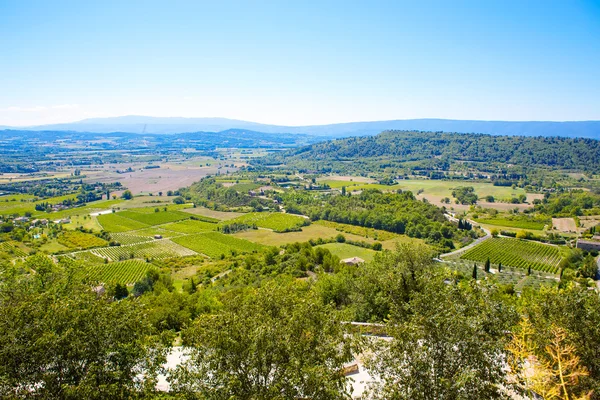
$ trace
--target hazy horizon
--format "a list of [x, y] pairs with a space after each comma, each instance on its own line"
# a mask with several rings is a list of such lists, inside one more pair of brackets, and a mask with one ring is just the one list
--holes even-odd
[[253, 4], [238, 2], [178, 2], [176, 7], [156, 2], [38, 2], [35, 7], [19, 2], [0, 2], [0, 48], [4, 61], [0, 66], [0, 125], [27, 126], [71, 122], [88, 118], [130, 115], [150, 115], [158, 117], [217, 117], [288, 126], [318, 125], [347, 122], [429, 118], [492, 121], [600, 121], [600, 81], [597, 70], [600, 60], [600, 6], [596, 1], [586, 0], [562, 3], [508, 1], [494, 4], [468, 0], [449, 4], [440, 0], [421, 3], [381, 1], [364, 5], [339, 2], [320, 2]]

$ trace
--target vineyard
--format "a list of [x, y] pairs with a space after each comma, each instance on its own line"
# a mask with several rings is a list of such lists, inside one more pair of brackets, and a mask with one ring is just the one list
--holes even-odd
[[144, 277], [150, 266], [151, 265], [141, 260], [126, 260], [126, 261], [104, 264], [100, 264], [94, 265], [86, 269], [84, 273], [88, 279], [95, 280], [106, 283], [111, 282], [125, 284], [132, 284]]
[[124, 232], [132, 230], [142, 229], [148, 227], [148, 225], [144, 223], [127, 218], [121, 216], [122, 213], [113, 213], [109, 214], [99, 215], [97, 218], [103, 229], [110, 232]]
[[70, 248], [75, 249], [86, 249], [90, 248], [97, 247], [107, 246], [108, 244], [105, 240], [96, 236], [95, 235], [78, 231], [64, 231], [58, 238], [58, 242], [63, 245]]
[[492, 264], [502, 263], [503, 266], [509, 266], [517, 268], [527, 269], [530, 267], [535, 270], [556, 274], [559, 270], [559, 264], [561, 260], [561, 255], [558, 247], [522, 240], [509, 238], [493, 238], [485, 241], [463, 254], [461, 258], [474, 261], [484, 262], [489, 258]]
[[212, 258], [217, 258], [224, 254], [235, 252], [240, 252], [240, 253], [257, 251], [261, 249], [261, 245], [216, 232], [209, 232], [193, 235], [183, 236], [172, 239], [174, 242], [200, 253], [204, 254]]
[[310, 225], [309, 220], [299, 216], [281, 213], [249, 213], [225, 222], [229, 224], [234, 223], [241, 223], [249, 225], [255, 225], [262, 228], [272, 229], [273, 231], [283, 233], [283, 232], [300, 231], [302, 226]]
[[152, 237], [148, 236], [144, 236], [136, 234], [130, 233], [111, 233], [111, 238], [115, 241], [122, 245], [126, 245], [152, 241]]
[[24, 257], [27, 255], [24, 251], [8, 242], [0, 242], [0, 253], [6, 254], [8, 255], [12, 258], [13, 257]]
[[198, 233], [204, 231], [213, 231], [217, 228], [217, 224], [203, 221], [195, 220], [186, 220], [163, 225], [162, 228], [172, 231], [187, 234]]
[[177, 244], [167, 239], [144, 242], [131, 245], [108, 247], [92, 250], [90, 251], [95, 255], [102, 258], [107, 258], [111, 261], [117, 261], [136, 258], [147, 259], [157, 259], [184, 256], [195, 255], [195, 252], [187, 248]]

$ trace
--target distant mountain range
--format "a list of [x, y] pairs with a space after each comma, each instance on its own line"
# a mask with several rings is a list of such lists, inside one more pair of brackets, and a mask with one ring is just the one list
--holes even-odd
[[123, 116], [121, 117], [86, 119], [78, 122], [28, 127], [0, 127], [0, 129], [10, 129], [44, 131], [66, 131], [102, 133], [117, 132], [156, 134], [166, 134], [192, 132], [218, 132], [230, 129], [241, 129], [267, 133], [280, 133], [303, 134], [315, 136], [340, 137], [374, 135], [386, 130], [436, 131], [466, 133], [482, 133], [496, 135], [527, 136], [556, 136], [600, 139], [600, 121], [573, 121], [561, 122], [539, 121], [490, 121], [431, 119], [418, 119], [360, 122], [304, 126], [285, 126], [264, 124], [239, 120], [220, 118], [199, 118]]

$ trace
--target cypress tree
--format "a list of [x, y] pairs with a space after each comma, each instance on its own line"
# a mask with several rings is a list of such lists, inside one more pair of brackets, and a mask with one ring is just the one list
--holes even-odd
[[459, 219], [458, 222], [458, 229], [461, 230], [463, 229], [462, 219]]
[[532, 272], [531, 267], [530, 265], [528, 268], [528, 274], [526, 275], [531, 275], [531, 270]]
[[485, 263], [485, 270], [488, 274], [490, 271], [490, 261], [489, 257], [488, 257]]
[[502, 272], [502, 265], [503, 264], [499, 263], [498, 268], [498, 272]]
[[477, 280], [477, 266], [478, 265], [474, 264], [474, 267], [472, 276], [474, 280]]

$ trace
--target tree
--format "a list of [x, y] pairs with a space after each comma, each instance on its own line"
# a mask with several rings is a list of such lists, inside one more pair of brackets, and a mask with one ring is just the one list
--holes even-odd
[[185, 204], [185, 201], [183, 197], [179, 196], [174, 199], [173, 198], [173, 203], [175, 204], [182, 205], [180, 204]]
[[492, 229], [490, 232], [490, 233], [492, 236], [493, 237], [497, 237], [499, 235], [499, 231], [496, 229]]
[[342, 186], [341, 191], [341, 195], [344, 196], [346, 195], [346, 187], [344, 186]]
[[133, 198], [132, 192], [130, 190], [126, 190], [122, 193], [121, 197], [125, 200], [129, 200]]
[[472, 278], [475, 280], [477, 280], [478, 276], [477, 275], [477, 266], [478, 265], [474, 264], [472, 275]]
[[[19, 275], [13, 271], [3, 276], [0, 284], [0, 397], [7, 398], [105, 399], [110, 398], [119, 399], [136, 398], [144, 392], [153, 392], [158, 369], [165, 360], [166, 350], [152, 335], [153, 331], [145, 317], [146, 311], [142, 303], [125, 300], [116, 302], [91, 290], [91, 286], [80, 283], [73, 274], [75, 270], [71, 265], [64, 265], [45, 272], [46, 277], [43, 284], [34, 273]], [[44, 266], [37, 266], [37, 270], [43, 270]]]
[[129, 293], [126, 286], [122, 284], [118, 283], [115, 285], [114, 292], [114, 296], [116, 300], [120, 300], [125, 298], [129, 296]]
[[485, 264], [484, 268], [485, 272], [490, 273], [490, 268], [491, 266], [489, 257], [488, 257], [485, 263]]
[[344, 335], [343, 326], [332, 311], [330, 305], [323, 305], [312, 291], [308, 291], [306, 286], [292, 281], [282, 282], [271, 282], [253, 292], [239, 293], [228, 301], [220, 311], [212, 315], [201, 315], [193, 325], [182, 333], [183, 343], [192, 348], [190, 359], [171, 376], [172, 391], [208, 399], [267, 399], [284, 398], [347, 399], [346, 382], [341, 371], [345, 363], [352, 359], [350, 339]]
[[494, 196], [490, 195], [487, 195], [485, 198], [487, 202], [492, 203], [496, 202], [495, 201], [495, 200]]
[[502, 265], [500, 262], [498, 265], [498, 272], [502, 272]]
[[381, 377], [381, 381], [375, 384], [371, 397], [377, 399], [487, 399], [502, 398], [498, 385], [504, 381], [503, 360], [499, 355], [504, 348], [505, 338], [504, 332], [516, 316], [515, 310], [497, 301], [493, 287], [484, 284], [476, 285], [466, 281], [458, 284], [445, 284], [443, 274], [431, 277], [424, 276], [420, 283], [423, 289], [413, 294], [411, 300], [401, 308], [393, 308], [386, 330], [393, 338], [390, 342], [378, 341], [373, 357], [368, 360], [367, 366], [371, 373]]

